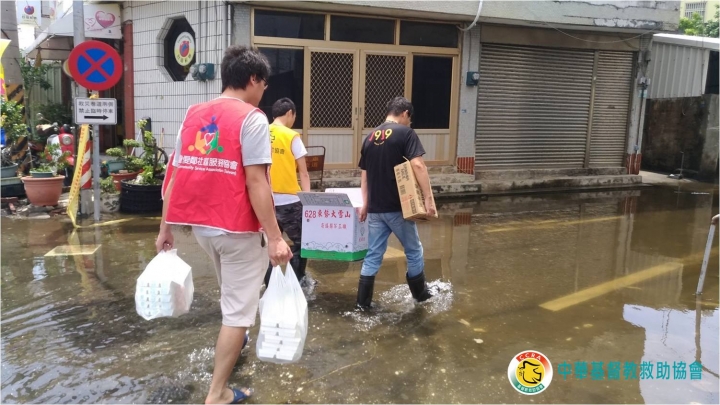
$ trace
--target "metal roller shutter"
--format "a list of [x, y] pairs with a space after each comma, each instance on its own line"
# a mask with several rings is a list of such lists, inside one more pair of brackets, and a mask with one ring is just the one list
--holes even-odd
[[476, 131], [476, 169], [551, 168], [580, 168], [584, 166], [589, 116], [594, 56], [594, 51], [569, 50], [490, 44], [483, 44], [481, 50]]
[[623, 167], [625, 162], [628, 113], [631, 93], [633, 66], [633, 52], [613, 52], [599, 51], [593, 108], [589, 167]]

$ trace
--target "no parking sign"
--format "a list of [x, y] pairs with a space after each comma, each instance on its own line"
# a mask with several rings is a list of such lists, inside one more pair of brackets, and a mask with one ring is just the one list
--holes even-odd
[[122, 75], [123, 70], [121, 58], [115, 49], [109, 45], [99, 41], [93, 40], [81, 43], [72, 50], [69, 56], [68, 65], [71, 75], [78, 84], [88, 89], [97, 91], [106, 90], [117, 84]]

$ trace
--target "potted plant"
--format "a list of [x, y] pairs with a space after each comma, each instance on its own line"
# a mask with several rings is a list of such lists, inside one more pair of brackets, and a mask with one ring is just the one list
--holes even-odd
[[56, 206], [62, 193], [64, 177], [56, 174], [58, 170], [61, 170], [67, 167], [67, 158], [69, 154], [61, 152], [58, 144], [50, 144], [40, 155], [40, 165], [30, 170], [31, 176], [22, 177], [26, 194], [31, 204], [38, 206]]
[[[166, 154], [162, 149], [158, 147], [151, 131], [144, 131], [142, 146], [143, 152], [140, 158], [143, 163], [143, 170], [134, 180], [121, 180], [120, 211], [128, 213], [149, 213], [162, 211], [162, 199], [161, 192], [164, 173], [168, 159]], [[143, 131], [145, 128], [145, 121], [139, 121], [138, 125]]]
[[23, 121], [22, 105], [12, 101], [3, 101], [0, 105], [2, 125], [1, 124], [4, 135], [4, 148], [2, 154], [1, 170], [0, 175], [2, 178], [17, 177], [18, 164], [12, 159], [13, 149], [12, 145], [22, 136], [27, 136], [27, 126]]
[[100, 185], [101, 195], [101, 208], [102, 212], [107, 213], [114, 213], [119, 211], [120, 205], [120, 194], [112, 177], [107, 177], [101, 181]]
[[133, 153], [134, 148], [141, 147], [141, 143], [135, 140], [127, 139], [123, 143], [123, 147], [110, 148], [105, 151], [106, 155], [117, 158], [115, 160], [107, 162], [108, 172], [116, 182], [117, 190], [120, 191], [120, 181], [125, 180], [134, 179], [143, 168], [145, 163], [142, 158], [137, 157]]

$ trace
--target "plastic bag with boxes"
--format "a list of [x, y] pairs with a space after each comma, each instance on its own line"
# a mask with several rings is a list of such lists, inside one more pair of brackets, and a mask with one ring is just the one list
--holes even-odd
[[137, 314], [147, 320], [163, 317], [177, 317], [189, 312], [193, 297], [194, 289], [192, 277], [191, 266], [177, 256], [177, 250], [159, 252], [150, 262], [137, 280], [135, 297]]
[[266, 290], [260, 301], [259, 308], [261, 323], [256, 350], [257, 356], [260, 360], [279, 364], [286, 364], [296, 362], [301, 358], [307, 334], [308, 324], [308, 309], [306, 299], [292, 267], [288, 263], [284, 275], [279, 265], [274, 267]]

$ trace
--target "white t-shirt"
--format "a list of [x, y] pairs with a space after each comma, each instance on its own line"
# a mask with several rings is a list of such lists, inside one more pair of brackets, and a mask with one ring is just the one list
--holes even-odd
[[[299, 197], [293, 194], [289, 194], [273, 193], [275, 207], [280, 206], [292, 204], [300, 201]], [[307, 155], [307, 151], [300, 137], [296, 136], [293, 140], [291, 144], [291, 148], [295, 161]]]
[[[267, 118], [261, 111], [257, 110], [250, 113], [246, 118], [240, 131], [240, 142], [242, 146], [242, 154], [243, 166], [260, 165], [268, 165], [272, 164], [271, 148], [269, 132], [269, 124]], [[214, 237], [227, 234], [223, 230], [201, 226], [193, 226], [193, 230], [196, 235], [207, 237]], [[178, 151], [182, 150], [181, 127], [176, 140], [175, 150]], [[180, 163], [180, 155], [176, 153], [172, 162], [173, 166], [178, 167]], [[242, 100], [234, 98], [221, 96], [220, 98], [226, 98], [243, 102]]]

